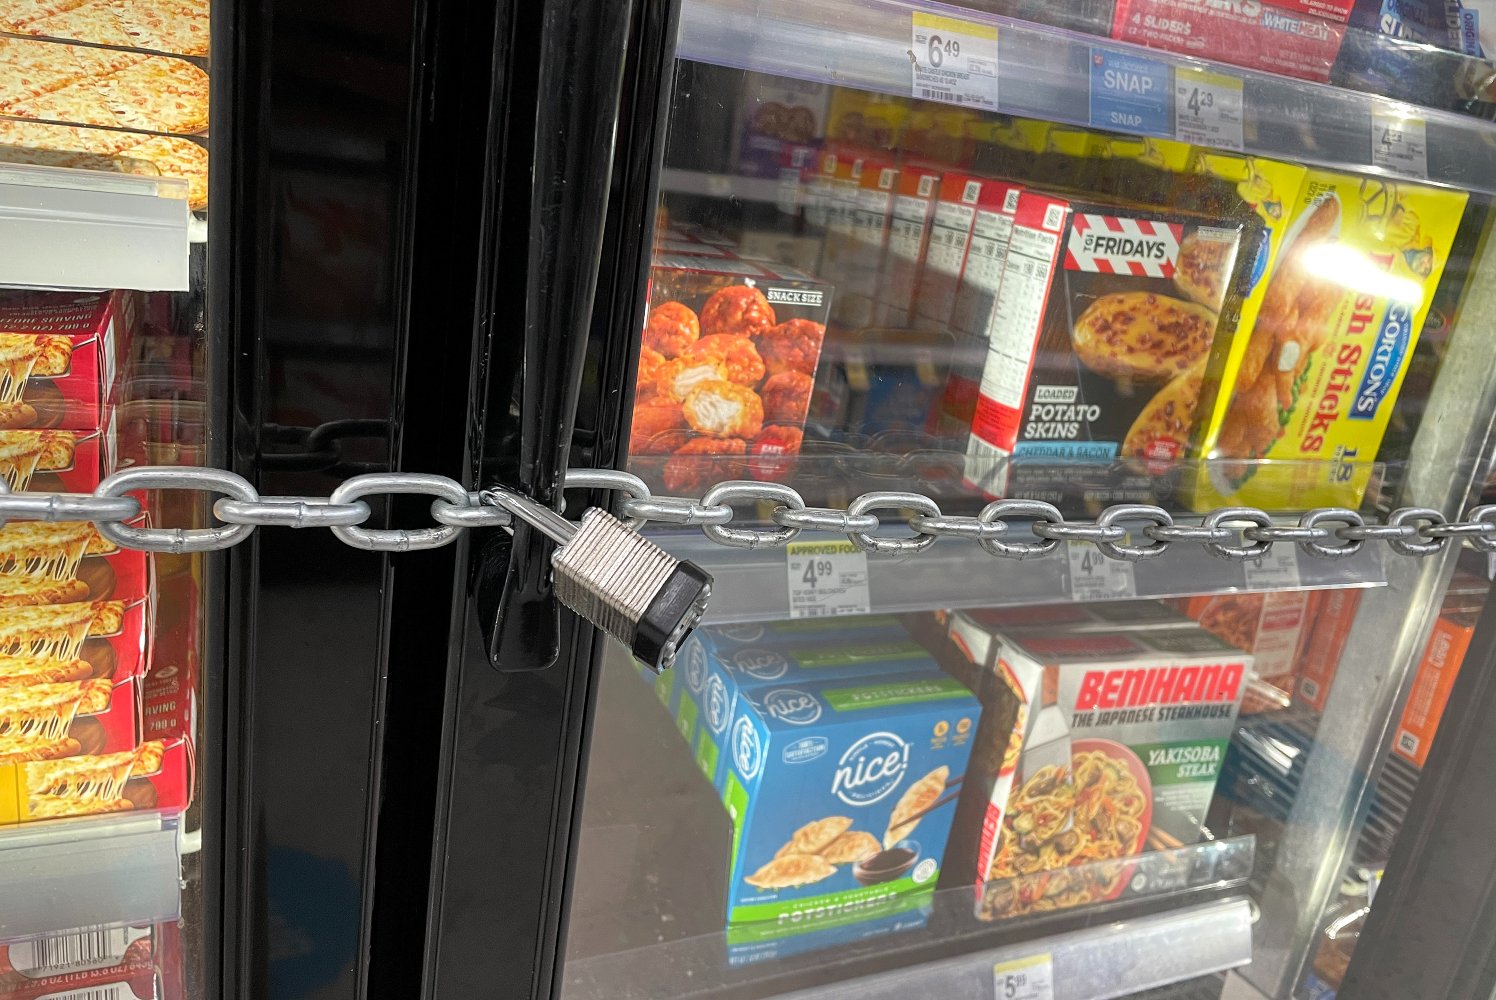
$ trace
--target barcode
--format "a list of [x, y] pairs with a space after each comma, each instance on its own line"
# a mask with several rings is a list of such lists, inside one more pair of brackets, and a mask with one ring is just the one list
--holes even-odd
[[1319, 685], [1314, 680], [1307, 678], [1303, 678], [1300, 685], [1301, 690], [1306, 697], [1313, 699], [1318, 697], [1319, 691]]
[[59, 994], [50, 995], [46, 1000], [130, 1000], [126, 993], [126, 985], [122, 983]]
[[129, 943], [127, 932], [122, 928], [88, 928], [38, 938], [13, 944], [9, 947], [9, 959], [13, 968], [23, 973], [49, 973], [68, 970], [90, 965], [107, 964], [120, 960]]
[[923, 99], [938, 100], [956, 103], [962, 103], [962, 98], [950, 90], [926, 87], [916, 87], [916, 96]]
[[1405, 752], [1412, 754], [1416, 754], [1419, 746], [1419, 741], [1417, 737], [1407, 731], [1403, 731], [1398, 734], [1397, 739], [1398, 747]]

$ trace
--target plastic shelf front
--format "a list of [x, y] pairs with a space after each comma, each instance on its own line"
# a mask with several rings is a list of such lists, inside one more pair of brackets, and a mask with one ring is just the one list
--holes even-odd
[[[911, 97], [911, 24], [915, 12], [927, 12], [999, 27], [998, 108], [1001, 113], [1091, 126], [1091, 65], [1096, 55], [1115, 51], [1157, 67], [1174, 81], [1181, 70], [1202, 69], [1242, 82], [1242, 150], [1248, 153], [1437, 182], [1472, 190], [1496, 193], [1496, 130], [1488, 122], [1334, 87], [1205, 62], [1163, 51], [935, 4], [888, 0], [690, 0], [682, 5], [677, 56], [682, 59]], [[1373, 127], [1412, 120], [1422, 127], [1393, 126], [1408, 137], [1421, 130], [1426, 156], [1407, 161], [1374, 155]], [[1149, 134], [1176, 134], [1171, 96], [1158, 118]]]
[[[1375, 546], [1366, 546], [1352, 558], [1331, 561], [1307, 556], [1294, 550], [1294, 560], [1265, 569], [1256, 564], [1221, 560], [1195, 545], [1175, 545], [1165, 558], [1135, 563], [1102, 560], [1090, 546], [1076, 543], [1072, 554], [1062, 547], [1049, 555], [1020, 561], [992, 556], [970, 541], [943, 539], [924, 552], [905, 558], [867, 555], [868, 613], [912, 612], [930, 609], [1051, 604], [1071, 601], [1169, 597], [1216, 593], [1366, 587], [1385, 584], [1384, 554]], [[692, 531], [655, 531], [650, 537], [678, 557], [692, 560], [715, 577], [707, 621], [711, 623], [785, 619], [791, 616], [789, 556], [784, 547], [750, 550], [721, 546]], [[839, 540], [841, 535], [802, 536], [802, 540]], [[1090, 555], [1094, 574], [1083, 577], [1085, 555]]]
[[7, 237], [0, 246], [0, 286], [62, 289], [118, 288], [163, 291], [187, 291], [191, 218], [185, 182], [173, 179], [7, 163], [0, 165], [0, 225]]
[[155, 813], [100, 819], [61, 820], [9, 828], [0, 834], [0, 941], [16, 940], [81, 927], [150, 923], [177, 919], [180, 911], [180, 886], [176, 828]]

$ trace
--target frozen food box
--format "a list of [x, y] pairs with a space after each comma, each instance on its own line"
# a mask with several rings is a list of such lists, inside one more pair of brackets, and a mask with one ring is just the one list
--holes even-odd
[[940, 193], [941, 175], [938, 169], [919, 165], [905, 165], [898, 175], [892, 206], [882, 272], [875, 288], [873, 322], [880, 326], [902, 328], [910, 325], [919, 273], [924, 262], [931, 235], [934, 213]]
[[728, 902], [730, 923], [795, 920], [797, 914], [859, 906], [873, 900], [926, 891], [937, 882], [955, 808], [956, 785], [963, 779], [979, 710], [977, 700], [961, 682], [937, 673], [782, 684], [752, 689], [738, 699], [727, 744], [730, 756], [724, 801], [734, 824], [734, 850]]
[[656, 256], [650, 287], [650, 308], [642, 339], [636, 385], [628, 467], [658, 492], [698, 495], [715, 483], [735, 479], [786, 480], [792, 475], [798, 457], [832, 298], [832, 288], [802, 273], [762, 262], [713, 260], [665, 254]]
[[721, 792], [727, 769], [725, 756], [721, 752], [740, 697], [751, 690], [768, 685], [827, 680], [856, 679], [936, 670], [925, 648], [912, 641], [893, 617], [875, 616], [850, 629], [843, 618], [840, 629], [821, 631], [771, 628], [760, 640], [744, 642], [732, 634], [741, 626], [706, 630], [706, 634], [693, 633], [679, 661], [673, 712], [680, 730], [690, 742], [699, 767]]
[[72, 681], [102, 678], [116, 680], [139, 676], [147, 666], [152, 608], [147, 596], [126, 601], [121, 599], [5, 607], [0, 609], [0, 691], [39, 682]]
[[60, 430], [0, 430], [0, 476], [13, 492], [29, 491], [89, 493], [102, 479], [101, 433], [97, 431]]
[[1311, 596], [1310, 618], [1314, 625], [1301, 651], [1297, 671], [1297, 684], [1294, 700], [1317, 711], [1324, 711], [1345, 645], [1353, 626], [1360, 599], [1359, 589], [1317, 591]]
[[729, 925], [725, 933], [729, 967], [743, 967], [816, 952], [847, 947], [870, 939], [911, 932], [927, 926], [933, 909], [935, 891], [931, 888], [919, 892], [872, 898], [846, 906], [830, 906], [820, 909], [789, 912], [777, 920]]
[[[0, 609], [27, 605], [142, 598], [149, 592], [150, 553], [121, 548], [103, 537], [90, 522], [11, 521], [0, 527]], [[139, 526], [146, 524], [146, 515], [141, 514], [130, 525]]]
[[1454, 683], [1469, 647], [1480, 612], [1478, 608], [1446, 609], [1437, 619], [1417, 669], [1408, 698], [1393, 741], [1392, 751], [1420, 768], [1424, 766]]
[[874, 323], [875, 308], [884, 258], [889, 246], [895, 194], [901, 173], [897, 162], [890, 158], [869, 156], [861, 160], [854, 197], [850, 207], [845, 202], [846, 188], [839, 185], [839, 210], [847, 219], [845, 226], [837, 229], [827, 243], [821, 274], [838, 289], [831, 315], [843, 326], [854, 331]]
[[1236, 331], [1221, 316], [1236, 314], [1255, 231], [1242, 218], [1212, 220], [1185, 213], [1160, 213], [1137, 207], [1085, 204], [1026, 189], [1019, 197], [966, 453], [966, 481], [989, 496], [1024, 496], [1055, 502], [1062, 510], [1085, 512], [1118, 500], [1158, 501], [1169, 472], [1187, 455], [1207, 364], [1218, 341], [1227, 342]]
[[965, 268], [983, 182], [982, 178], [968, 173], [949, 171], [942, 176], [932, 216], [924, 261], [920, 269], [913, 298], [913, 325], [919, 329], [943, 330], [948, 328], [958, 286]]
[[1245, 504], [1268, 509], [1357, 506], [1371, 476], [1377, 452], [1467, 200], [1463, 192], [1312, 170], [1293, 205], [1292, 220], [1276, 263], [1264, 284], [1261, 306], [1242, 345], [1222, 375], [1219, 401], [1201, 432], [1199, 449], [1205, 460], [1194, 480], [1193, 504], [1199, 509]]
[[104, 678], [19, 684], [11, 683], [0, 689], [0, 763], [14, 764], [32, 760], [47, 760], [84, 754], [110, 753], [134, 748], [139, 741], [140, 713], [139, 678], [129, 676], [117, 681]]
[[740, 174], [755, 177], [780, 177], [783, 170], [797, 168], [796, 160], [815, 148], [824, 138], [832, 88], [825, 84], [751, 72], [745, 75], [740, 118], [742, 123], [735, 160]]
[[94, 431], [103, 425], [103, 408], [118, 373], [119, 359], [127, 354], [142, 306], [137, 292], [85, 293], [0, 293], [0, 426], [10, 429], [53, 428]]
[[1285, 707], [1290, 703], [1297, 679], [1297, 669], [1301, 648], [1311, 634], [1310, 593], [1303, 591], [1280, 591], [1271, 593], [1205, 595], [1179, 599], [1174, 602], [1179, 609], [1216, 637], [1253, 655], [1253, 672], [1242, 710], [1244, 714]]
[[1275, 5], [1260, 3], [1220, 3], [1197, 0], [1116, 0], [1111, 37], [1136, 44], [1291, 77], [1320, 82], [1328, 82], [1346, 32], [1343, 23]]
[[159, 968], [171, 950], [160, 943], [161, 929], [146, 925], [109, 925], [62, 931], [0, 944], [0, 1000], [166, 1000], [157, 990]]
[[[977, 905], [981, 917], [1000, 918], [1114, 898], [1127, 880], [1126, 858], [1147, 850], [1197, 842], [1251, 668], [1251, 657], [1200, 629], [1171, 627], [1127, 632], [1071, 631], [1061, 628], [995, 630], [961, 611], [951, 618], [950, 632], [957, 645], [987, 659], [973, 664], [989, 685], [1007, 686], [1025, 706], [1019, 722], [1024, 737], [1010, 744], [1002, 780], [994, 783], [984, 823], [978, 871], [978, 885], [991, 882]], [[1080, 862], [1117, 861], [1115, 865], [1072, 867]]]

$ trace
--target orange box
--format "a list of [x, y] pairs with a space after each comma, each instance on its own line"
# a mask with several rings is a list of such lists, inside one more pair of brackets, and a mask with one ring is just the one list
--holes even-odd
[[1300, 590], [1268, 593], [1204, 595], [1179, 599], [1169, 602], [1214, 635], [1244, 651], [1252, 653], [1255, 677], [1241, 710], [1246, 714], [1287, 706], [1294, 688], [1301, 648], [1309, 641], [1310, 593]]
[[1393, 742], [1393, 752], [1421, 768], [1425, 763], [1454, 682], [1470, 644], [1479, 610], [1445, 611], [1436, 622], [1415, 675], [1410, 693]]
[[1359, 605], [1360, 590], [1325, 590], [1313, 594], [1308, 617], [1315, 624], [1300, 656], [1296, 700], [1318, 711], [1323, 711], [1347, 639]]

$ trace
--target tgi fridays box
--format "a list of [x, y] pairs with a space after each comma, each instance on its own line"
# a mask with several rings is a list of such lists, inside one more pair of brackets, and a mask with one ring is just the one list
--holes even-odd
[[875, 289], [874, 323], [903, 329], [910, 324], [919, 274], [926, 255], [942, 177], [937, 169], [916, 165], [907, 165], [899, 172], [892, 208], [882, 273]]
[[638, 365], [628, 468], [663, 492], [698, 494], [716, 482], [745, 478], [784, 481], [792, 475], [799, 452], [832, 298], [831, 287], [797, 271], [761, 262], [709, 259], [657, 254], [650, 285], [650, 306]]
[[103, 409], [118, 372], [118, 359], [126, 354], [141, 309], [138, 293], [118, 291], [103, 293], [26, 292], [0, 294], [0, 428], [60, 428], [74, 430], [97, 430], [103, 424]]
[[1272, 510], [1357, 505], [1371, 476], [1376, 455], [1466, 205], [1466, 193], [1323, 171], [1310, 171], [1291, 210], [1293, 217], [1246, 341], [1222, 375], [1220, 402], [1200, 436], [1200, 452], [1206, 460], [1195, 480], [1193, 504], [1200, 509], [1243, 504]]
[[1251, 665], [1251, 658], [1200, 629], [1165, 628], [1125, 632], [1069, 631], [1063, 628], [994, 630], [962, 611], [951, 617], [951, 635], [958, 645], [987, 659], [974, 665], [994, 683], [1008, 688], [1023, 702], [1021, 748], [1009, 752], [1014, 768], [993, 786], [983, 829], [977, 883], [989, 883], [977, 908], [981, 917], [1000, 918], [1113, 898], [1124, 886], [1128, 867], [1116, 863], [1154, 846], [1171, 847], [1198, 841]]
[[988, 495], [1038, 497], [1081, 513], [1115, 500], [1157, 500], [1163, 475], [1187, 454], [1207, 363], [1219, 337], [1226, 342], [1234, 331], [1220, 319], [1239, 299], [1247, 253], [1238, 253], [1250, 235], [1246, 221], [1212, 221], [1184, 213], [1161, 213], [1130, 207], [1078, 203], [1027, 189], [1019, 197], [967, 451], [966, 480]]
[[1220, 2], [1216, 0], [1117, 0], [1112, 27], [1112, 38], [1196, 57], [1318, 82], [1328, 82], [1346, 31], [1342, 23], [1279, 6], [1255, 2]]
[[762, 686], [834, 679], [862, 679], [936, 669], [926, 650], [909, 638], [896, 619], [888, 615], [854, 619], [836, 618], [832, 627], [805, 627], [799, 622], [698, 629], [683, 647], [676, 670], [679, 675], [671, 709], [681, 733], [691, 743], [699, 768], [722, 791], [727, 761], [721, 751], [740, 696]]
[[938, 879], [955, 808], [954, 786], [963, 779], [980, 706], [966, 687], [952, 678], [926, 673], [906, 676], [791, 683], [754, 689], [739, 697], [728, 741], [730, 756], [724, 801], [734, 824], [734, 849], [728, 905], [729, 923], [792, 921], [801, 915], [928, 891]]

